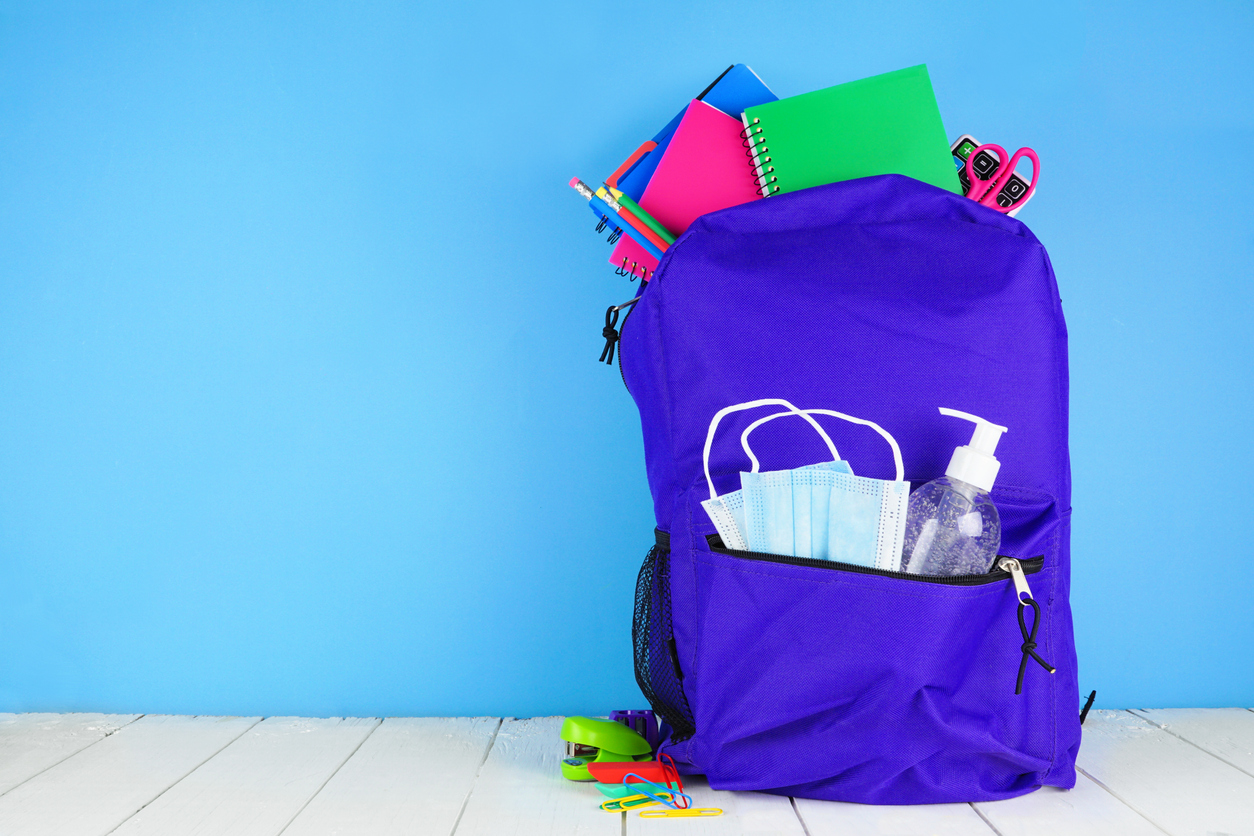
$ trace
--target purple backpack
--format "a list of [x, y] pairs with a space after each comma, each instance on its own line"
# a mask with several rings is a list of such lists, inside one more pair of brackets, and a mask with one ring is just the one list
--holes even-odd
[[[1068, 597], [1070, 492], [1066, 331], [1052, 268], [1044, 248], [1022, 223], [969, 200], [905, 177], [884, 175], [798, 191], [702, 216], [671, 246], [623, 327], [620, 351], [624, 379], [641, 413], [649, 482], [657, 521], [656, 542], [638, 575], [633, 632], [636, 678], [668, 730], [660, 749], [715, 788], [879, 804], [987, 801], [1021, 795], [1043, 785], [1072, 788], [1080, 733], [1074, 642]], [[970, 439], [970, 424], [940, 417], [938, 406], [962, 409], [1009, 427], [996, 452], [1003, 466], [992, 493], [1004, 526], [1000, 554], [1020, 559], [1040, 615], [1022, 618], [1011, 576], [996, 569], [986, 576], [930, 577], [726, 549], [701, 504], [708, 496], [702, 453], [711, 417], [724, 406], [781, 397], [804, 409], [831, 409], [874, 421], [898, 439], [908, 480], [917, 485], [943, 474], [952, 451]], [[777, 420], [755, 431], [753, 448], [765, 470], [789, 469], [829, 459], [821, 439], [801, 421]], [[857, 474], [888, 480], [895, 476], [890, 450], [875, 432], [819, 417]], [[738, 442], [744, 428], [775, 409], [737, 412], [722, 420], [709, 462], [718, 493], [735, 491], [747, 462]]]

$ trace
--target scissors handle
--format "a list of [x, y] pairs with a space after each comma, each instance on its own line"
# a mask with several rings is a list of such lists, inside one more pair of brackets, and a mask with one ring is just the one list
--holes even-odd
[[[1020, 149], [1007, 160], [1008, 155], [1004, 148], [995, 144], [986, 144], [975, 148], [968, 156], [965, 166], [967, 176], [972, 186], [966, 196], [984, 205], [1006, 214], [1028, 199], [1034, 191], [1039, 175], [1039, 158], [1033, 149], [1025, 147]], [[1026, 156], [1032, 163], [1032, 178], [1026, 191], [1022, 196], [1009, 206], [1003, 207], [998, 204], [997, 197], [1013, 175], [1020, 160]], [[992, 177], [987, 180], [976, 177], [972, 164], [978, 154], [987, 149], [997, 157], [998, 164]]]

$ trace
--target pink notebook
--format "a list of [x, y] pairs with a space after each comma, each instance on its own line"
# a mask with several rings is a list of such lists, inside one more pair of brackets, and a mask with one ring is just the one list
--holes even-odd
[[[706, 213], [759, 199], [757, 184], [740, 138], [742, 125], [740, 121], [699, 100], [693, 99], [638, 204], [677, 237], [698, 217]], [[613, 265], [650, 279], [658, 261], [628, 236], [623, 236], [616, 245], [610, 260]]]

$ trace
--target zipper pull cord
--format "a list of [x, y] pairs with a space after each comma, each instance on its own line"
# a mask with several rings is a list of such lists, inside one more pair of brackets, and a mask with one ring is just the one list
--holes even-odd
[[[1015, 586], [1018, 603], [1017, 618], [1024, 641], [1021, 648], [1023, 653], [1017, 676], [1015, 694], [1020, 696], [1029, 657], [1036, 660], [1050, 675], [1057, 670], [1036, 653], [1037, 644], [1035, 640], [1041, 621], [1041, 610], [1038, 603], [1033, 598], [1021, 565], [1017, 559], [1003, 557], [997, 561], [998, 568], [1011, 574]], [[1025, 621], [1024, 612], [1029, 605], [1033, 609], [1034, 615], [1030, 631]]]
[[606, 339], [606, 344], [601, 354], [599, 362], [604, 362], [608, 365], [613, 365], [615, 346], [621, 336], [615, 327], [619, 318], [619, 311], [632, 306], [639, 301], [640, 295], [631, 300], [616, 306], [608, 307], [606, 314], [606, 323], [601, 335]]
[[617, 306], [610, 306], [606, 312], [606, 323], [601, 335], [606, 339], [606, 343], [601, 354], [599, 362], [603, 362], [612, 366], [616, 343], [620, 336], [615, 327], [619, 318], [619, 314]]
[[[1057, 670], [1036, 653], [1037, 644], [1035, 640], [1041, 619], [1041, 611], [1037, 602], [1032, 597], [1020, 601], [1017, 614], [1019, 624], [1024, 640], [1022, 647], [1023, 656], [1020, 662], [1016, 683], [1015, 695], [1021, 694], [1024, 677], [1029, 656], [1034, 659], [1051, 675]], [[1024, 616], [1025, 608], [1030, 605], [1035, 613], [1030, 631], [1026, 625]]]

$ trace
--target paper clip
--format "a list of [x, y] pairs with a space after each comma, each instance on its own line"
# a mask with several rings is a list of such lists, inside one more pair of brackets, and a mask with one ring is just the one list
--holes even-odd
[[[692, 805], [692, 798], [679, 790], [672, 790], [647, 780], [635, 773], [628, 773], [623, 780], [624, 785], [628, 784], [628, 778], [635, 778], [639, 782], [630, 787], [640, 793], [672, 809], [689, 809]], [[678, 805], [675, 801], [680, 798], [684, 799], [683, 805]], [[656, 790], [656, 795], [649, 788]]]
[[[683, 793], [684, 787], [676, 765], [672, 757], [666, 753], [658, 754], [657, 761], [663, 764], [664, 768], [664, 775], [668, 773], [673, 776], [673, 781], [676, 785], [680, 793]], [[667, 784], [671, 783], [670, 777], [667, 777]], [[667, 759], [664, 762], [663, 758]]]
[[657, 810], [641, 810], [639, 816], [643, 818], [686, 817], [709, 817], [718, 816], [723, 814], [723, 810], [718, 808], [692, 808], [686, 809], [667, 810], [665, 809]]
[[[601, 810], [609, 812], [623, 812], [644, 807], [652, 806], [656, 804], [667, 804], [671, 803], [650, 794], [638, 794], [619, 799], [608, 799], [600, 805]], [[660, 793], [664, 795], [669, 797], [669, 793]]]

